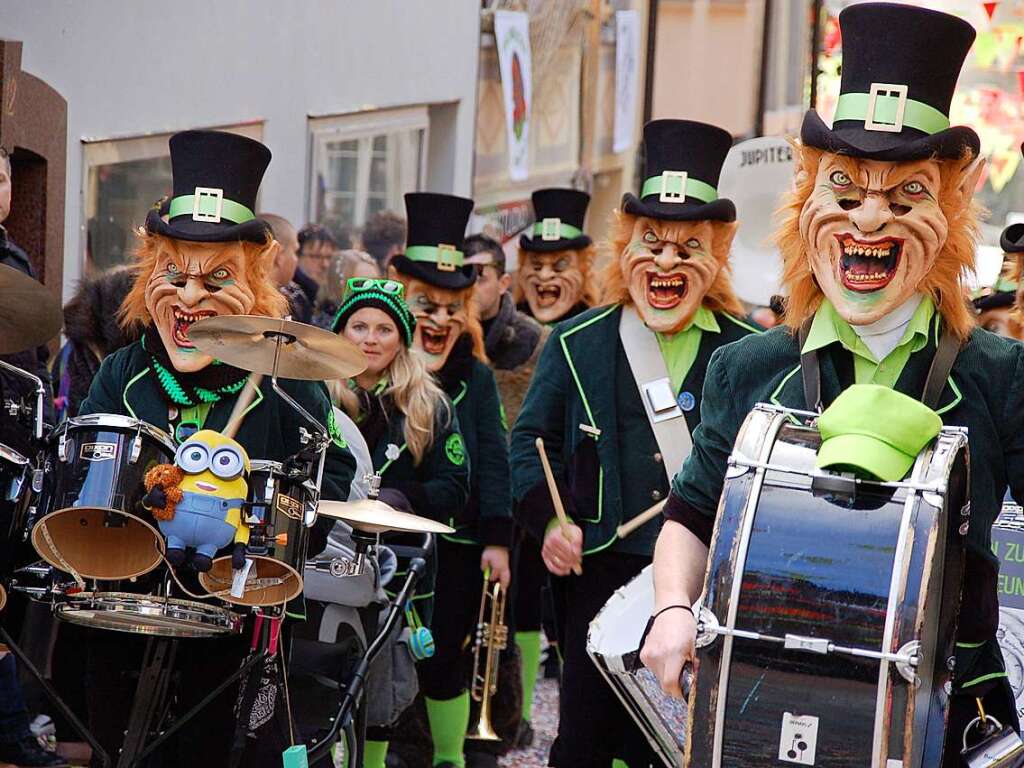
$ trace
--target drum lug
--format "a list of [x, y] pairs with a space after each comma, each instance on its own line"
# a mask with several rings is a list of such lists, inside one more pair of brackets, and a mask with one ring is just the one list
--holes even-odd
[[57, 452], [59, 460], [63, 462], [68, 462], [67, 447], [67, 442], [66, 433], [62, 433], [59, 438]]
[[43, 469], [38, 468], [32, 471], [31, 485], [32, 491], [37, 494], [41, 492], [43, 487], [43, 482], [45, 475]]
[[916, 669], [920, 656], [920, 643], [917, 639], [904, 644], [897, 652], [897, 656], [902, 658], [894, 663], [897, 671], [904, 680], [913, 687], [918, 687], [920, 684], [920, 679], [916, 673]]
[[709, 646], [716, 640], [721, 628], [720, 623], [717, 618], [709, 608], [702, 605], [698, 612], [698, 621], [697, 632], [695, 640], [695, 647], [699, 649]]
[[141, 454], [142, 445], [141, 434], [137, 433], [135, 437], [133, 438], [129, 454], [129, 464], [135, 464], [138, 460]]

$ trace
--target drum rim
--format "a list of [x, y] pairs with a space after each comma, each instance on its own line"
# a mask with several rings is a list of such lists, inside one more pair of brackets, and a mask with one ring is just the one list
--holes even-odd
[[37, 531], [41, 531], [41, 525], [52, 518], [68, 512], [78, 512], [86, 510], [96, 510], [118, 514], [137, 522], [150, 529], [156, 539], [158, 556], [155, 563], [148, 569], [131, 574], [106, 577], [98, 577], [76, 568], [80, 576], [98, 581], [117, 581], [134, 578], [147, 574], [158, 568], [163, 561], [163, 556], [166, 550], [166, 544], [163, 536], [157, 529], [142, 518], [128, 514], [123, 510], [105, 507], [93, 506], [86, 507], [67, 507], [47, 513], [34, 524], [31, 531], [30, 537], [33, 548], [40, 557], [59, 572], [65, 573], [64, 567], [59, 561], [55, 562], [42, 553], [37, 543]]
[[[213, 637], [223, 635], [237, 634], [241, 631], [244, 620], [242, 615], [227, 608], [179, 598], [157, 596], [136, 593], [89, 591], [66, 595], [54, 602], [53, 610], [60, 619], [79, 625], [134, 634], [180, 637]], [[116, 599], [124, 604], [119, 610], [100, 610], [100, 613], [108, 615], [117, 613], [145, 618], [151, 614], [137, 609], [148, 604], [156, 607], [162, 605], [185, 609], [203, 615], [175, 628], [174, 616], [166, 616], [168, 623], [161, 625], [145, 625], [111, 620], [103, 621], [84, 620], [78, 611], [89, 610], [88, 603], [101, 599]]]
[[11, 463], [19, 465], [23, 468], [29, 466], [29, 459], [16, 450], [5, 444], [0, 443], [0, 460], [5, 460]]
[[149, 423], [133, 417], [118, 414], [95, 413], [69, 418], [56, 428], [54, 434], [65, 434], [72, 428], [87, 428], [106, 427], [143, 432], [168, 448], [172, 454], [176, 451], [177, 444], [169, 433]]

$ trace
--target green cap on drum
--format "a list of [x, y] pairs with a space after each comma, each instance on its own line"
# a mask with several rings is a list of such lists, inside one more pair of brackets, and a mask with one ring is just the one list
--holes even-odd
[[817, 467], [851, 471], [885, 481], [898, 481], [904, 478], [922, 449], [937, 436], [943, 424], [937, 413], [919, 401], [897, 391], [879, 385], [853, 385], [840, 394], [817, 420], [822, 442], [817, 458]]

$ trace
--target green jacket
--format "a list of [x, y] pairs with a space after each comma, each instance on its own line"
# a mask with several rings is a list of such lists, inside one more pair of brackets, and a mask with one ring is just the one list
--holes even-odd
[[381, 487], [399, 490], [406, 496], [416, 514], [445, 522], [461, 513], [469, 494], [470, 465], [456, 412], [445, 399], [446, 407], [438, 409], [435, 419], [435, 437], [433, 443], [417, 467], [404, 438], [405, 416], [396, 412], [390, 419], [385, 436], [369, 447], [373, 467], [381, 476]]
[[461, 515], [453, 513], [446, 522], [457, 529], [455, 534], [445, 537], [452, 542], [511, 547], [513, 536], [511, 485], [509, 465], [508, 436], [503, 421], [501, 403], [494, 374], [488, 366], [471, 356], [468, 364], [445, 388], [457, 410], [459, 427], [464, 439], [471, 469], [469, 499]]
[[[1024, 354], [1024, 345], [977, 328], [961, 349], [936, 408], [945, 425], [968, 427], [971, 458], [971, 512], [963, 602], [957, 639], [984, 650], [975, 655], [958, 651], [957, 675], [962, 685], [1000, 674], [989, 662], [1000, 658], [993, 639], [998, 625], [997, 585], [998, 561], [990, 550], [992, 524], [1000, 511], [1007, 486], [1018, 503], [1024, 499]], [[806, 406], [800, 374], [798, 340], [786, 328], [777, 328], [718, 351], [712, 359], [705, 382], [702, 424], [694, 434], [694, 450], [675, 480], [665, 515], [684, 524], [705, 542], [709, 542], [723, 484], [727, 461], [743, 419], [758, 401], [804, 410]], [[855, 379], [852, 355], [836, 342], [819, 351], [822, 403], [826, 406]], [[927, 345], [911, 355], [896, 384], [896, 390], [919, 399], [934, 355], [941, 321], [936, 313]]]
[[[107, 413], [131, 416], [170, 433], [167, 402], [150, 364], [150, 358], [140, 342], [135, 342], [106, 357], [94, 378], [88, 395], [80, 408], [79, 414]], [[300, 451], [300, 428], [307, 426], [305, 420], [272, 391], [270, 377], [265, 377], [235, 439], [246, 449], [250, 458], [281, 462]], [[328, 449], [321, 488], [321, 498], [346, 501], [355, 470], [355, 459], [334, 427], [333, 410], [325, 386], [321, 383], [281, 379], [281, 387], [321, 423], [329, 427], [335, 437]], [[236, 398], [230, 395], [211, 406], [204, 428], [220, 431], [226, 426]], [[318, 536], [311, 541], [309, 555], [321, 550], [326, 539]]]
[[[584, 555], [614, 546], [621, 551], [650, 555], [660, 522], [653, 521], [626, 539], [619, 541], [615, 530], [623, 522], [668, 493], [668, 484], [652, 432], [646, 422], [640, 431], [642, 446], [629, 445], [620, 452], [620, 421], [625, 410], [638, 415], [627, 425], [633, 433], [635, 419], [647, 419], [631, 371], [621, 369], [626, 363], [619, 339], [620, 304], [594, 308], [556, 326], [543, 351], [511, 437], [511, 461], [516, 520], [540, 540], [555, 513], [534, 441], [541, 436], [568, 515], [584, 529]], [[680, 389], [693, 393], [696, 406], [684, 414], [691, 433], [699, 425], [701, 383], [714, 350], [739, 339], [756, 329], [724, 313], [716, 313], [721, 333], [703, 332], [697, 356]], [[637, 477], [650, 478], [653, 488], [641, 487]], [[624, 493], [634, 495], [624, 503]]]

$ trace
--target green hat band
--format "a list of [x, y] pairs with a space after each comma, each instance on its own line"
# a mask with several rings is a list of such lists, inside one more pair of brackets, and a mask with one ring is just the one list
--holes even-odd
[[845, 93], [839, 97], [832, 125], [839, 121], [863, 121], [867, 130], [890, 132], [900, 132], [904, 126], [916, 129], [930, 135], [950, 128], [950, 119], [939, 110], [927, 104], [905, 97], [905, 86], [889, 86], [889, 92], [885, 91], [886, 85], [872, 93]]
[[535, 223], [532, 230], [533, 235], [540, 235], [542, 240], [549, 241], [553, 241], [561, 239], [574, 239], [582, 236], [584, 231], [572, 225], [563, 222], [557, 218], [546, 218]]
[[343, 322], [363, 304], [379, 308], [391, 315], [399, 324], [404, 337], [406, 346], [411, 346], [413, 341], [415, 326], [415, 319], [404, 301], [392, 295], [376, 289], [353, 292], [342, 304], [339, 308], [331, 327], [335, 333], [340, 333]]
[[453, 246], [440, 245], [436, 246], [414, 245], [406, 248], [404, 256], [413, 261], [436, 263], [439, 270], [444, 271], [454, 271], [464, 265], [464, 253]]
[[191, 215], [194, 220], [215, 223], [220, 223], [223, 219], [235, 224], [240, 224], [256, 219], [255, 214], [246, 206], [223, 197], [222, 190], [197, 188], [196, 194], [179, 196], [171, 200], [168, 213], [169, 218], [185, 215]]
[[686, 197], [694, 198], [706, 203], [711, 203], [718, 199], [717, 189], [711, 185], [682, 173], [671, 172], [648, 178], [642, 186], [640, 197], [644, 198], [654, 195], [659, 196], [659, 202], [684, 202]]

